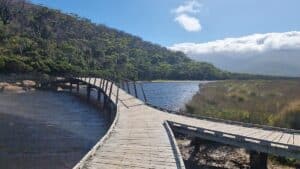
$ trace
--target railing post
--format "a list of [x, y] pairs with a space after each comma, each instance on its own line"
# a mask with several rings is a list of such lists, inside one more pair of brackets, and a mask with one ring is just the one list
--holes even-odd
[[119, 93], [119, 87], [117, 87], [116, 102], [116, 107], [118, 105], [118, 101]]
[[104, 92], [105, 79], [103, 79], [102, 84], [101, 90], [102, 89]]
[[107, 92], [109, 80], [106, 80], [105, 91], [104, 90], [106, 96]]
[[144, 84], [140, 83], [141, 88], [144, 99], [144, 100], [147, 104], [147, 100], [146, 95], [144, 91], [143, 85]]
[[133, 83], [134, 87], [135, 97], [138, 98], [137, 90], [136, 86], [136, 82], [134, 81]]
[[91, 81], [91, 77], [90, 76], [88, 82], [90, 85]]
[[101, 89], [102, 81], [103, 79], [101, 77], [99, 84], [99, 88]]
[[107, 95], [108, 84], [109, 82], [110, 81], [106, 80], [104, 94], [104, 100], [103, 105], [103, 109], [105, 109], [107, 105], [106, 106], [108, 98]]
[[109, 97], [111, 100], [111, 96], [114, 82], [111, 82], [110, 90], [109, 95]]
[[131, 94], [129, 84], [129, 83], [126, 79], [126, 84], [128, 93]]
[[94, 79], [94, 87], [96, 84], [96, 76]]
[[125, 88], [125, 82], [123, 81], [121, 81], [121, 86], [120, 84], [121, 89], [127, 90]]

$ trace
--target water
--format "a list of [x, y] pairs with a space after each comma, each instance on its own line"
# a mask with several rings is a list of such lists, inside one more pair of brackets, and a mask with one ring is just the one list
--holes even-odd
[[0, 168], [11, 169], [63, 169], [72, 168], [98, 141], [105, 133], [107, 129], [107, 124], [102, 116], [97, 109], [82, 101], [78, 98], [67, 93], [59, 92], [34, 91], [19, 94], [13, 93], [0, 93]]
[[[207, 81], [180, 81], [176, 82], [141, 82], [137, 83], [137, 85], [138, 97], [143, 100], [144, 100], [144, 98], [141, 89], [141, 85], [143, 86], [147, 100], [149, 103], [159, 107], [171, 110], [177, 111], [185, 108], [185, 104], [198, 92], [199, 92], [199, 86], [200, 86], [209, 82]], [[131, 83], [131, 90], [132, 94], [134, 91], [133, 86]]]

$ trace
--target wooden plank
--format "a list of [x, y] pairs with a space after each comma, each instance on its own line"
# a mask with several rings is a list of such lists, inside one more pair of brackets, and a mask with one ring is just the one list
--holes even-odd
[[287, 133], [283, 134], [283, 135], [279, 141], [278, 140], [279, 143], [288, 144], [288, 142], [290, 138], [292, 135]]
[[250, 137], [258, 139], [262, 139], [262, 140], [265, 138], [263, 137], [272, 133], [271, 131], [261, 130], [257, 130], [259, 131], [253, 134], [248, 136], [249, 137]]
[[295, 134], [294, 137], [294, 145], [299, 146], [300, 146], [300, 134]]
[[272, 132], [268, 135], [264, 136], [263, 139], [268, 141], [272, 141], [281, 136], [281, 133], [279, 132], [273, 132], [275, 131]]

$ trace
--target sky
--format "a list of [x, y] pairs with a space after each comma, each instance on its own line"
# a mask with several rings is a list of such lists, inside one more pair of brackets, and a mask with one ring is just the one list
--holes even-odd
[[238, 37], [257, 33], [284, 32], [300, 30], [300, 24], [299, 20], [300, 12], [299, 8], [300, 4], [300, 0], [31, 0], [33, 3], [40, 4], [53, 8], [59, 9], [67, 13], [74, 13], [91, 20], [92, 22], [104, 24], [110, 27], [116, 28], [141, 37], [145, 40], [165, 46], [170, 46], [177, 43], [190, 42], [201, 43], [231, 37]]
[[93, 23], [103, 24], [126, 32], [138, 36], [147, 41], [164, 46], [175, 51], [181, 51], [191, 58], [196, 60], [209, 62], [222, 69], [234, 72], [254, 73], [261, 74], [292, 76], [300, 76], [300, 4], [300, 0], [32, 0], [33, 3], [39, 4], [60, 10], [66, 13], [74, 13], [82, 17], [90, 19]]

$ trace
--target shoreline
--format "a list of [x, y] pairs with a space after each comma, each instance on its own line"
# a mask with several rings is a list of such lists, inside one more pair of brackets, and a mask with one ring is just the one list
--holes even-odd
[[7, 80], [8, 81], [4, 81], [0, 82], [0, 92], [6, 92], [23, 93], [29, 91], [33, 91], [37, 89], [37, 83], [35, 81], [29, 80], [20, 80], [12, 82]]

